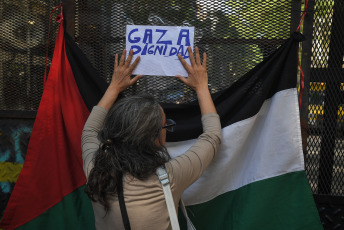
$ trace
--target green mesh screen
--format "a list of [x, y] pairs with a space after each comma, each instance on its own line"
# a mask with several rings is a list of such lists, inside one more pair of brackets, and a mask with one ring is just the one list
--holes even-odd
[[[101, 76], [109, 81], [112, 75], [114, 56], [125, 48], [125, 25], [142, 25], [195, 26], [195, 45], [199, 47], [201, 52], [208, 52], [208, 61], [209, 88], [213, 93], [226, 88], [268, 56], [289, 36], [290, 32], [292, 1], [252, 1], [221, 1], [199, 0], [195, 1], [173, 0], [154, 1], [150, 0], [143, 1], [139, 0], [127, 1], [85, 1], [77, 0], [75, 4], [75, 40], [90, 60]], [[162, 102], [177, 103], [184, 103], [194, 100], [195, 96], [194, 92], [172, 77], [147, 76], [125, 93], [132, 94], [144, 91], [154, 95]]]

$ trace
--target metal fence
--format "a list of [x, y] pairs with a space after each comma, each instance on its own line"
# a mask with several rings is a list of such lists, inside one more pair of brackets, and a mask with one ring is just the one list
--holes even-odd
[[[0, 165], [0, 220], [6, 206], [24, 161], [26, 155], [26, 151], [30, 137], [35, 116], [39, 104], [43, 89], [43, 78], [45, 66], [46, 54], [46, 48], [49, 49], [47, 62], [49, 67], [51, 60], [57, 29], [56, 23], [51, 23], [50, 41], [47, 48], [49, 22], [49, 14], [53, 7], [59, 4], [59, 1], [45, 1], [27, 0], [23, 1], [15, 0], [1, 0], [0, 3]], [[57, 14], [52, 14], [54, 20]]]
[[305, 20], [304, 29], [304, 33], [308, 39], [302, 45], [302, 65], [305, 75], [305, 92], [301, 112], [301, 116], [307, 121], [308, 129], [307, 148], [305, 152], [305, 165], [308, 178], [316, 201], [323, 225], [325, 229], [344, 229], [344, 163], [344, 111], [343, 106], [344, 62], [344, 2], [339, 0], [317, 0], [315, 1], [309, 1], [309, 5], [307, 10], [308, 16]]
[[[37, 110], [42, 92], [44, 70], [45, 66], [46, 48], [49, 22], [49, 14], [52, 8], [58, 4], [58, 1], [34, 1], [28, 0], [24, 1], [14, 0], [4, 0], [0, 2], [0, 110], [15, 110], [19, 111], [32, 110]], [[49, 49], [50, 53], [48, 63], [50, 63], [52, 51], [56, 34], [57, 23], [51, 23], [50, 44]], [[53, 18], [57, 16], [54, 13]]]
[[[157, 2], [152, 0], [143, 1], [139, 0], [127, 1], [93, 1], [78, 0], [74, 1], [65, 1], [66, 5], [65, 9], [70, 10], [69, 31], [74, 36], [75, 40], [102, 77], [108, 80], [112, 73], [115, 53], [119, 53], [124, 48], [125, 38], [125, 26], [129, 24], [162, 25], [190, 25], [195, 26], [195, 45], [208, 54], [210, 89], [215, 92], [228, 87], [240, 77], [274, 51], [285, 39], [289, 37], [292, 11], [292, 2], [288, 0], [261, 1], [258, 5], [253, 1], [221, 1], [199, 0], [195, 1], [175, 0], [166, 0]], [[0, 37], [1, 41], [0, 78], [0, 92], [2, 96], [0, 102], [0, 110], [37, 110], [42, 90], [42, 80], [45, 66], [46, 42], [48, 31], [48, 15], [53, 6], [57, 5], [57, 1], [6, 1], [0, 3], [2, 17]], [[128, 93], [136, 91], [146, 91], [154, 95], [164, 102], [183, 103], [193, 100], [195, 96], [192, 90], [185, 89], [184, 85], [172, 78], [151, 76], [141, 80], [140, 85], [136, 85]], [[56, 24], [53, 17], [50, 39], [56, 36]], [[53, 44], [51, 40], [49, 48], [48, 65], [50, 62]]]
[[307, 151], [305, 155], [306, 169], [313, 193], [340, 196], [344, 195], [344, 163], [343, 141], [344, 127], [343, 90], [344, 79], [343, 70], [344, 43], [343, 40], [344, 19], [343, 15], [344, 3], [341, 1], [315, 1], [314, 9], [309, 11], [312, 20], [310, 25], [305, 24], [305, 26], [309, 26], [312, 31], [311, 39], [304, 44], [305, 54], [310, 50], [310, 55], [302, 57], [304, 62], [309, 61], [310, 65], [305, 66], [309, 75], [306, 89], [309, 96], [303, 101], [305, 104], [301, 113], [308, 115], [309, 134], [307, 142]]
[[[112, 73], [115, 53], [120, 53], [125, 47], [125, 25], [158, 25], [195, 26], [195, 46], [208, 53], [208, 72], [210, 77], [209, 86], [211, 92], [216, 92], [229, 86], [275, 50], [285, 39], [289, 37], [291, 24], [292, 2], [288, 0], [278, 1], [261, 1], [258, 5], [253, 1], [240, 1], [204, 0], [190, 1], [180, 0], [172, 1], [166, 0], [157, 2], [153, 0], [141, 1], [137, 0], [129, 1], [105, 1], [100, 4], [88, 1], [78, 0], [75, 4], [75, 40], [99, 72], [100, 76], [109, 79]], [[150, 76], [141, 80], [140, 84], [135, 86], [126, 93], [133, 94], [137, 91], [145, 91], [156, 96], [161, 102], [184, 103], [195, 99], [195, 93], [172, 77]]]

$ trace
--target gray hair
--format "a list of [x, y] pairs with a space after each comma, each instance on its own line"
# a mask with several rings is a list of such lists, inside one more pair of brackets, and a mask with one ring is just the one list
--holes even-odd
[[[109, 111], [105, 120], [104, 125], [98, 136], [101, 143], [100, 147], [93, 160], [94, 166], [90, 173], [85, 191], [93, 201], [99, 201], [104, 207], [107, 212], [110, 208], [109, 203], [109, 196], [116, 194], [122, 175], [128, 173], [138, 179], [143, 180], [154, 174], [157, 168], [163, 165], [170, 160], [170, 156], [165, 148], [162, 144], [162, 127], [163, 117], [162, 110], [157, 100], [151, 96], [146, 94], [144, 95], [136, 95], [119, 100]], [[156, 140], [160, 140], [160, 144], [156, 144]]]
[[105, 138], [113, 140], [115, 143], [135, 145], [142, 147], [148, 140], [145, 138], [150, 137], [155, 143], [155, 139], [160, 138], [161, 134], [162, 119], [163, 119], [161, 108], [157, 100], [149, 94], [143, 94], [141, 95], [137, 95], [124, 98], [118, 101], [110, 110], [105, 120], [104, 127], [100, 134], [100, 139], [106, 140]]

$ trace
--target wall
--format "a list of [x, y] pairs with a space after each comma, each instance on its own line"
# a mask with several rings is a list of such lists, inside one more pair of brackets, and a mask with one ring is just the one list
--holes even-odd
[[12, 191], [17, 180], [19, 174], [23, 166], [29, 141], [33, 126], [34, 119], [0, 119], [0, 218], [2, 217], [9, 198]]

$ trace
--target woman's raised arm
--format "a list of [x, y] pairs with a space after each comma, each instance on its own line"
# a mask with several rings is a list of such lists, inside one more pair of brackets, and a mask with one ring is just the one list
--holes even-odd
[[106, 109], [110, 109], [113, 104], [116, 100], [120, 92], [121, 92], [139, 80], [143, 76], [141, 75], [136, 76], [132, 79], [130, 78], [134, 69], [135, 69], [141, 57], [137, 57], [131, 66], [130, 64], [133, 57], [133, 50], [130, 50], [129, 56], [125, 61], [126, 51], [124, 49], [118, 64], [118, 54], [115, 55], [114, 70], [111, 82], [108, 88], [100, 101], [99, 100], [98, 106], [102, 107]]

